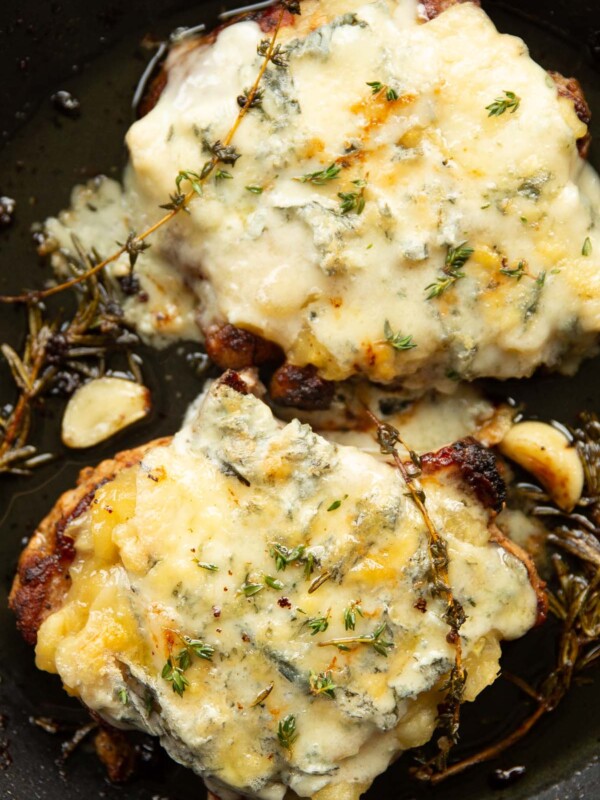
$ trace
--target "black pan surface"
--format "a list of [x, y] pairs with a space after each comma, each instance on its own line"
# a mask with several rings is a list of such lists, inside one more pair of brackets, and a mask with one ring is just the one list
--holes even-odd
[[[25, 286], [38, 286], [48, 275], [36, 257], [29, 226], [68, 205], [71, 186], [99, 173], [118, 175], [124, 163], [123, 135], [130, 123], [132, 92], [150, 54], [139, 46], [145, 33], [161, 38], [178, 25], [213, 24], [219, 11], [234, 4], [175, 0], [43, 0], [2, 0], [0, 7], [0, 192], [17, 200], [15, 223], [0, 232], [0, 293], [16, 292]], [[57, 679], [35, 670], [32, 651], [18, 637], [6, 601], [19, 549], [58, 496], [73, 484], [78, 469], [123, 449], [176, 430], [186, 406], [202, 387], [184, 359], [191, 347], [175, 347], [166, 352], [145, 352], [145, 377], [154, 394], [154, 412], [150, 418], [107, 444], [81, 454], [64, 453], [58, 439], [60, 405], [50, 401], [36, 420], [35, 442], [59, 457], [29, 478], [0, 478], [0, 768], [0, 797], [15, 800], [79, 800], [84, 797], [118, 800], [187, 800], [206, 796], [200, 781], [191, 773], [145, 747], [146, 762], [139, 777], [124, 787], [109, 785], [89, 745], [80, 747], [62, 770], [56, 764], [63, 742], [87, 719], [83, 709], [63, 694]], [[502, 800], [596, 800], [600, 795], [600, 697], [597, 673], [575, 688], [562, 706], [539, 725], [529, 737], [492, 764], [483, 765], [434, 789], [410, 782], [404, 758], [375, 783], [367, 798], [383, 800]], [[598, 122], [591, 127], [597, 139], [590, 158], [600, 168], [600, 4], [595, 0], [484, 0], [485, 7], [501, 30], [523, 36], [540, 64], [580, 78]], [[581, 408], [600, 411], [600, 359], [587, 362], [574, 378], [542, 375], [525, 382], [489, 383], [491, 391], [526, 402], [529, 413], [570, 422]], [[526, 714], [517, 690], [500, 680], [466, 711], [462, 745], [465, 753], [494, 739]], [[534, 680], [552, 649], [551, 631], [542, 629], [506, 648], [506, 667]], [[24, 328], [22, 310], [3, 307], [0, 311], [0, 341], [20, 346]], [[68, 90], [81, 101], [81, 115], [76, 120], [58, 112], [49, 99], [57, 90]], [[524, 765], [526, 774], [510, 786], [494, 788], [489, 778], [493, 769]], [[0, 405], [15, 398], [6, 367], [0, 362]], [[31, 722], [32, 716], [59, 719], [63, 729], [53, 736]]]

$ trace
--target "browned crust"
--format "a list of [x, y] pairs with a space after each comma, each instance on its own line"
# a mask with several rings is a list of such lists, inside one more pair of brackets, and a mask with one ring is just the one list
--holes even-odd
[[427, 20], [432, 20], [449, 8], [460, 3], [470, 2], [479, 7], [480, 5], [480, 0], [421, 0], [425, 16]]
[[[560, 73], [555, 71], [547, 72], [556, 84], [559, 96], [569, 99], [573, 104], [576, 113], [578, 117], [585, 125], [589, 126], [591, 119], [591, 111], [586, 99], [581, 85], [576, 78], [567, 78]], [[591, 142], [591, 135], [588, 129], [585, 135], [577, 140], [577, 144], [579, 152], [582, 158], [587, 158]]]
[[324, 410], [330, 407], [334, 395], [335, 384], [320, 377], [316, 368], [312, 365], [300, 367], [286, 363], [273, 374], [269, 388], [270, 396], [274, 403], [304, 410]]
[[283, 352], [279, 346], [253, 333], [230, 324], [219, 326], [215, 325], [204, 331], [206, 352], [210, 359], [222, 369], [229, 369], [238, 370], [254, 366], [270, 365], [274, 366], [283, 362], [284, 358]]
[[505, 483], [500, 474], [496, 458], [492, 452], [473, 437], [467, 437], [432, 453], [425, 454], [420, 458], [424, 475], [447, 469], [458, 470], [462, 480], [470, 487], [484, 507], [492, 509], [497, 512], [501, 510], [506, 499], [506, 488]]
[[77, 487], [63, 494], [50, 512], [40, 524], [20, 557], [17, 572], [9, 597], [9, 605], [16, 615], [18, 628], [27, 642], [35, 645], [39, 627], [49, 614], [59, 608], [70, 585], [68, 569], [74, 557], [73, 541], [66, 532], [68, 524], [86, 511], [99, 487], [114, 478], [121, 470], [139, 463], [149, 449], [168, 440], [162, 439], [131, 450], [125, 451], [93, 468], [88, 467], [82, 470], [78, 478]]
[[98, 757], [106, 769], [109, 780], [113, 783], [123, 783], [130, 779], [134, 774], [137, 763], [137, 755], [136, 750], [126, 733], [106, 724], [101, 721], [101, 727], [94, 739], [94, 746]]
[[[426, 454], [421, 457], [423, 474], [434, 474], [440, 471], [453, 471], [459, 474], [459, 479], [468, 485], [484, 507], [499, 511], [503, 506], [506, 495], [506, 487], [498, 468], [498, 463], [493, 452], [470, 436], [436, 452]], [[548, 607], [546, 584], [539, 576], [531, 556], [516, 543], [504, 535], [492, 519], [489, 525], [490, 539], [516, 558], [524, 565], [537, 599], [536, 625], [542, 624], [546, 619]]]

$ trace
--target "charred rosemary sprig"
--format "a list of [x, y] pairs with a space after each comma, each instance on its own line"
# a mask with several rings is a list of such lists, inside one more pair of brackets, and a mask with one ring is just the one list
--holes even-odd
[[435, 784], [472, 766], [494, 758], [525, 737], [541, 718], [555, 710], [567, 695], [576, 677], [585, 669], [600, 660], [600, 422], [594, 414], [582, 413], [578, 425], [572, 432], [584, 467], [585, 481], [584, 493], [573, 512], [567, 513], [558, 508], [542, 490], [529, 484], [518, 487], [523, 499], [532, 504], [530, 513], [542, 519], [550, 531], [548, 542], [552, 549], [552, 561], [555, 577], [548, 592], [549, 610], [561, 623], [556, 643], [556, 661], [535, 688], [519, 678], [512, 679], [534, 703], [534, 708], [516, 728], [500, 740], [464, 759], [436, 773], [421, 775]]
[[[441, 688], [445, 693], [444, 699], [438, 707], [437, 730], [437, 753], [417, 770], [417, 777], [427, 777], [446, 769], [449, 752], [457, 741], [460, 718], [460, 709], [467, 676], [463, 665], [461, 640], [459, 631], [466, 618], [462, 605], [454, 596], [449, 580], [447, 544], [445, 540], [437, 529], [426, 507], [426, 495], [418, 480], [422, 464], [417, 454], [408, 448], [402, 440], [398, 430], [389, 424], [382, 423], [369, 411], [369, 415], [377, 427], [377, 438], [382, 453], [391, 456], [408, 490], [409, 495], [421, 514], [428, 533], [429, 569], [427, 580], [430, 596], [444, 600], [446, 605], [443, 617], [449, 628], [446, 640], [454, 647], [455, 661], [445, 685]], [[409, 468], [402, 460], [397, 449], [398, 443], [407, 449], [412, 463]]]
[[86, 253], [78, 239], [73, 237], [74, 255], [66, 255], [66, 265], [74, 276], [86, 275], [83, 281], [74, 285], [76, 308], [69, 321], [49, 320], [46, 310], [40, 303], [32, 302], [28, 304], [28, 330], [23, 351], [19, 354], [7, 344], [1, 345], [0, 349], [8, 364], [18, 393], [17, 402], [5, 417], [0, 416], [0, 473], [29, 474], [32, 468], [46, 461], [50, 456], [37, 454], [36, 448], [29, 443], [34, 407], [48, 394], [71, 394], [85, 378], [101, 377], [106, 370], [109, 358], [116, 353], [122, 354], [133, 377], [141, 383], [140, 365], [132, 350], [139, 341], [125, 321], [113, 287], [104, 276], [91, 271], [99, 259], [96, 255]]

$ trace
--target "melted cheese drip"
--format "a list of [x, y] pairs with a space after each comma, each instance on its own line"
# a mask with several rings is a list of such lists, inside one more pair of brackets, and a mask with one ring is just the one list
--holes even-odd
[[[447, 375], [512, 377], [530, 374], [539, 363], [570, 368], [593, 346], [600, 324], [600, 239], [597, 226], [600, 193], [596, 174], [577, 155], [576, 140], [587, 130], [544, 70], [532, 61], [522, 40], [498, 33], [484, 12], [468, 3], [452, 7], [433, 21], [422, 25], [415, 0], [306, 2], [301, 16], [280, 34], [289, 55], [289, 69], [270, 67], [265, 78], [262, 108], [247, 114], [234, 140], [241, 159], [227, 170], [233, 179], [209, 180], [201, 198], [154, 238], [152, 249], [139, 260], [149, 302], [130, 301], [128, 313], [145, 335], [199, 336], [195, 326], [228, 321], [279, 343], [294, 364], [314, 363], [328, 379], [340, 380], [358, 372], [382, 383], [403, 375], [405, 387], [448, 386]], [[123, 208], [137, 230], [154, 221], [182, 169], [199, 171], [208, 157], [206, 147], [224, 137], [238, 114], [237, 95], [252, 83], [261, 63], [255, 49], [264, 36], [255, 22], [244, 21], [222, 30], [212, 44], [181, 44], [168, 59], [168, 83], [155, 109], [131, 127], [127, 139], [131, 157]], [[448, 248], [465, 242], [474, 250], [457, 281], [440, 298], [427, 300], [427, 287], [441, 277]], [[341, 214], [339, 192], [357, 192], [355, 180], [366, 180], [364, 213]], [[486, 108], [507, 89], [521, 98], [517, 111], [490, 118]], [[294, 180], [339, 161], [343, 166], [337, 178], [321, 186]], [[393, 330], [412, 335], [416, 348], [397, 352], [384, 339], [384, 321], [388, 320]], [[87, 213], [82, 239], [96, 245], [98, 219]], [[367, 81], [379, 81], [397, 91], [397, 101], [372, 93]], [[74, 218], [48, 227], [68, 247], [68, 227], [79, 225]], [[524, 261], [527, 275], [518, 281], [499, 270], [516, 268]], [[591, 255], [581, 255], [586, 237], [591, 238]], [[261, 186], [262, 194], [249, 193], [246, 186]]]
[[[429, 598], [425, 613], [414, 608], [429, 567], [424, 523], [393, 468], [356, 449], [329, 443], [300, 422], [279, 423], [261, 401], [216, 383], [201, 408], [168, 446], [154, 447], [140, 465], [125, 470], [98, 490], [89, 510], [66, 530], [75, 539], [76, 557], [71, 569], [72, 587], [61, 609], [48, 617], [38, 633], [37, 664], [60, 675], [68, 690], [105, 718], [123, 727], [137, 727], [159, 736], [172, 757], [201, 773], [223, 798], [228, 788], [269, 800], [282, 800], [288, 786], [301, 797], [312, 797], [328, 786], [336, 790], [332, 797], [356, 797], [403, 749], [425, 743], [433, 732], [441, 687], [455, 656], [442, 618], [443, 602]], [[471, 699], [497, 676], [500, 639], [521, 636], [535, 623], [537, 602], [522, 563], [489, 541], [488, 514], [456, 480], [438, 475], [423, 480], [431, 515], [448, 541], [451, 583], [468, 616], [461, 632], [468, 673], [466, 699]], [[180, 634], [200, 639], [216, 649], [212, 661], [195, 658], [185, 674], [190, 684], [181, 698], [160, 675], [168, 655], [181, 650]], [[373, 632], [382, 621], [387, 624], [385, 637], [394, 643], [386, 659], [368, 644], [351, 645], [348, 651], [320, 645], [333, 638]], [[303, 543], [316, 560], [316, 570], [307, 576], [302, 565], [293, 563], [278, 572], [271, 550], [274, 542], [291, 548]], [[290, 751], [279, 746], [277, 726], [290, 713], [296, 718], [298, 737]], [[331, 670], [336, 698], [309, 692], [310, 674]], [[354, 632], [345, 630], [343, 610], [359, 600], [362, 610]], [[312, 635], [308, 619], [326, 616], [328, 628]], [[332, 577], [311, 593], [311, 582], [328, 570]], [[249, 582], [263, 588], [247, 597], [242, 587]], [[269, 575], [285, 585], [275, 590], [264, 583]], [[274, 689], [260, 705], [255, 700], [270, 684]], [[200, 567], [198, 561], [217, 566], [215, 571]]]

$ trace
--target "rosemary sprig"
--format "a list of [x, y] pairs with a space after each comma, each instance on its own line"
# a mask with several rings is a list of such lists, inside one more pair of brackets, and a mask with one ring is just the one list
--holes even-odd
[[[254, 83], [248, 92], [247, 101], [240, 109], [233, 125], [223, 140], [213, 144], [213, 156], [204, 166], [200, 174], [184, 171], [184, 175], [190, 176], [195, 183], [184, 196], [178, 189], [170, 198], [170, 202], [163, 207], [169, 212], [144, 231], [140, 233], [130, 242], [130, 246], [138, 246], [183, 210], [187, 209], [188, 204], [199, 194], [198, 190], [220, 161], [233, 164], [239, 156], [231, 146], [232, 141], [243, 119], [250, 108], [270, 61], [280, 67], [287, 65], [287, 56], [277, 42], [284, 15], [289, 10], [282, 4], [271, 39], [262, 40], [257, 51], [264, 58]], [[110, 255], [94, 264], [89, 270], [49, 289], [28, 291], [19, 295], [9, 296], [0, 295], [0, 303], [21, 303], [30, 304], [71, 288], [100, 272], [107, 266], [116, 261], [123, 253], [128, 252], [126, 242]]]
[[0, 414], [0, 473], [29, 474], [31, 469], [47, 461], [51, 456], [37, 454], [36, 448], [29, 444], [35, 407], [49, 394], [71, 394], [84, 379], [102, 377], [111, 358], [120, 354], [135, 379], [142, 382], [139, 363], [131, 350], [139, 343], [138, 337], [125, 322], [112, 284], [104, 276], [90, 273], [98, 259], [96, 255], [85, 252], [80, 241], [74, 235], [73, 242], [74, 255], [66, 256], [66, 267], [76, 276], [87, 274], [85, 280], [75, 286], [76, 308], [69, 321], [49, 320], [44, 308], [39, 303], [29, 302], [27, 311], [28, 331], [24, 347], [20, 355], [6, 343], [0, 349], [9, 366], [13, 380], [18, 391], [18, 398], [12, 410], [4, 417]]
[[512, 115], [516, 112], [519, 107], [521, 100], [514, 92], [505, 90], [502, 96], [497, 98], [489, 105], [486, 108], [489, 117], [496, 117], [502, 115], [509, 109]]

